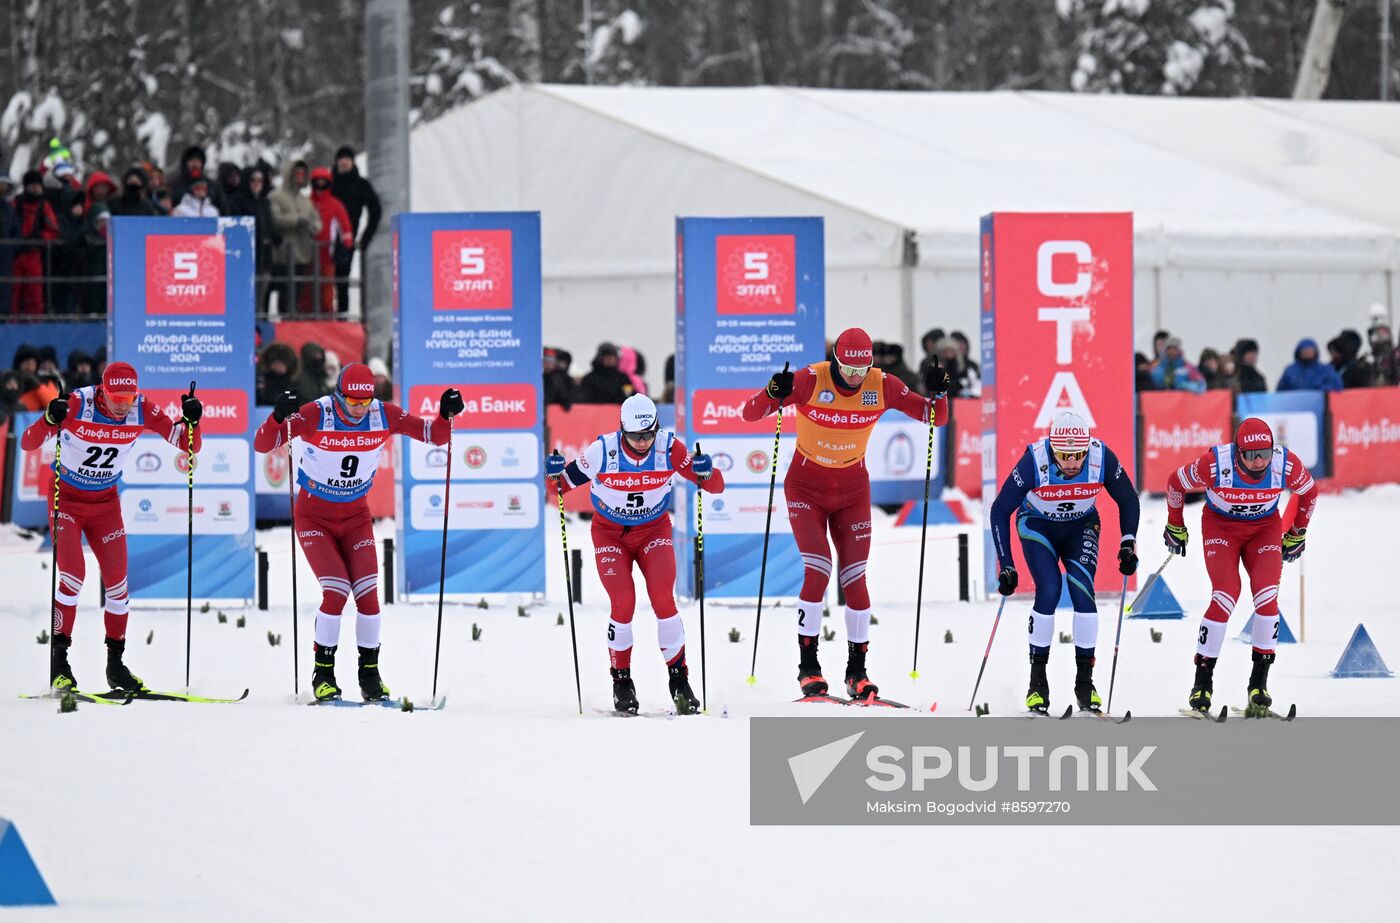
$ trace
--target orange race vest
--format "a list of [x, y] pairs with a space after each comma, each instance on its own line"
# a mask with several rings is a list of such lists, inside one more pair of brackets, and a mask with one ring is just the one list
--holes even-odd
[[860, 463], [863, 459], [872, 429], [886, 409], [883, 386], [884, 371], [872, 368], [857, 391], [847, 396], [835, 388], [829, 361], [810, 366], [817, 380], [809, 401], [798, 407], [797, 434], [797, 449], [803, 456], [825, 467], [844, 468]]

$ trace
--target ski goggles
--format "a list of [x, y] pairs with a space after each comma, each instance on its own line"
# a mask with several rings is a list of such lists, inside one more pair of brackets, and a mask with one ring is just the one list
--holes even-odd
[[1273, 448], [1263, 449], [1256, 449], [1240, 450], [1240, 455], [1247, 461], [1256, 463], [1270, 459], [1273, 454]]
[[652, 430], [638, 432], [624, 432], [624, 436], [630, 441], [643, 442], [651, 442], [655, 440], [657, 435], [656, 431]]
[[346, 396], [341, 397], [347, 405], [355, 407], [368, 407], [374, 399], [373, 397], [359, 398], [353, 398]]
[[1057, 462], [1065, 463], [1084, 460], [1088, 453], [1087, 449], [1074, 451], [1053, 450], [1053, 454]]
[[837, 368], [841, 375], [847, 378], [863, 377], [868, 373], [872, 366], [871, 365], [859, 366], [852, 366], [837, 362]]

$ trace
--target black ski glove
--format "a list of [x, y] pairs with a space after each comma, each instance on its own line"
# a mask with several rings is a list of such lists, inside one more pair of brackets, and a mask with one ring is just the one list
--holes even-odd
[[199, 423], [202, 416], [202, 402], [194, 396], [194, 383], [192, 382], [190, 392], [181, 396], [183, 418], [189, 426], [195, 426]]
[[785, 362], [784, 368], [781, 372], [774, 373], [765, 389], [768, 396], [781, 402], [793, 393], [794, 375], [789, 369], [789, 363]]
[[273, 409], [273, 419], [279, 424], [285, 422], [286, 418], [298, 411], [301, 402], [297, 393], [288, 389], [278, 396]]
[[1002, 568], [998, 575], [998, 590], [1001, 596], [1008, 596], [1015, 592], [1018, 582], [1018, 574], [1016, 570], [1013, 566], [1008, 565]]
[[62, 423], [68, 412], [69, 407], [68, 400], [64, 397], [60, 396], [51, 400], [49, 403], [45, 413], [45, 420], [50, 424], [56, 426]]
[[464, 410], [464, 399], [458, 390], [454, 388], [447, 388], [440, 397], [440, 416], [444, 419], [450, 419]]
[[1129, 539], [1122, 542], [1118, 553], [1118, 557], [1120, 574], [1127, 576], [1135, 573], [1138, 566], [1139, 560], [1135, 552], [1135, 541]]

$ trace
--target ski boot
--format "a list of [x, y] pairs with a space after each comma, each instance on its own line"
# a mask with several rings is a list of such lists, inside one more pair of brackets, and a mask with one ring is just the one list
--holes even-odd
[[1095, 658], [1091, 656], [1083, 657], [1076, 655], [1076, 677], [1074, 690], [1079, 710], [1101, 713], [1102, 708], [1102, 700], [1094, 686], [1092, 676]]
[[616, 711], [636, 714], [639, 708], [639, 704], [636, 696], [635, 687], [630, 675], [630, 668], [617, 669], [613, 667], [610, 671], [613, 682], [613, 693], [614, 707]]
[[367, 702], [384, 700], [390, 698], [390, 690], [383, 682], [380, 676], [378, 666], [378, 660], [380, 648], [371, 648], [359, 647], [358, 681], [363, 700]]
[[1048, 714], [1049, 700], [1049, 689], [1046, 668], [1048, 661], [1048, 654], [1041, 654], [1031, 653], [1030, 658], [1030, 681], [1026, 699], [1026, 706], [1029, 711], [1042, 715]]
[[845, 677], [845, 686], [847, 694], [851, 699], [874, 699], [878, 697], [878, 687], [868, 679], [865, 662], [869, 642], [856, 643], [848, 641], [848, 661]]
[[679, 657], [675, 663], [668, 665], [670, 695], [675, 703], [676, 713], [681, 715], [698, 714], [701, 709], [701, 703], [695, 696], [688, 681], [688, 669], [683, 657]]
[[1275, 658], [1275, 652], [1252, 651], [1253, 665], [1249, 682], [1248, 704], [1247, 715], [1252, 717], [1267, 715], [1272, 704], [1272, 699], [1267, 689], [1268, 672]]
[[335, 681], [334, 670], [337, 646], [324, 646], [318, 644], [314, 646], [314, 668], [311, 680], [314, 697], [319, 701], [340, 700], [342, 691]]
[[827, 695], [828, 685], [821, 673], [817, 655], [818, 647], [818, 636], [799, 635], [800, 660], [798, 679], [803, 697]]
[[71, 642], [71, 637], [55, 631], [52, 636], [51, 667], [51, 687], [54, 692], [60, 694], [78, 689], [67, 655]]
[[1208, 713], [1211, 708], [1211, 700], [1213, 692], [1213, 672], [1218, 658], [1209, 658], [1197, 652], [1194, 661], [1196, 668], [1194, 683], [1188, 701], [1189, 707], [1197, 711]]
[[133, 674], [123, 662], [125, 641], [107, 638], [105, 642], [108, 649], [108, 660], [106, 668], [106, 679], [111, 689], [137, 694], [146, 690], [141, 679]]

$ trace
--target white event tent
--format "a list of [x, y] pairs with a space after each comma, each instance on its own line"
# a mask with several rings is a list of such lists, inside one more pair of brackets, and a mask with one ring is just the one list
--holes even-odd
[[1261, 365], [1272, 385], [1301, 336], [1327, 340], [1345, 326], [1364, 330], [1373, 302], [1392, 310], [1400, 234], [1400, 107], [1381, 103], [1138, 97], [1009, 92], [951, 93], [816, 90], [775, 87], [706, 89], [521, 85], [502, 90], [412, 130], [411, 201], [415, 211], [539, 210], [542, 214], [545, 342], [572, 350], [580, 374], [601, 339], [634, 346], [648, 356], [648, 382], [659, 391], [662, 364], [674, 347], [674, 220], [676, 216], [820, 215], [825, 219], [828, 335], [860, 323], [877, 339], [903, 342], [910, 366], [918, 365], [917, 337], [927, 328], [963, 329], [976, 344], [978, 219], [989, 211], [1132, 211], [1136, 232], [1135, 341], [1146, 352], [1154, 330], [1165, 327], [1183, 338], [1190, 359], [1206, 346], [1227, 349], [1244, 335], [1261, 341]]

